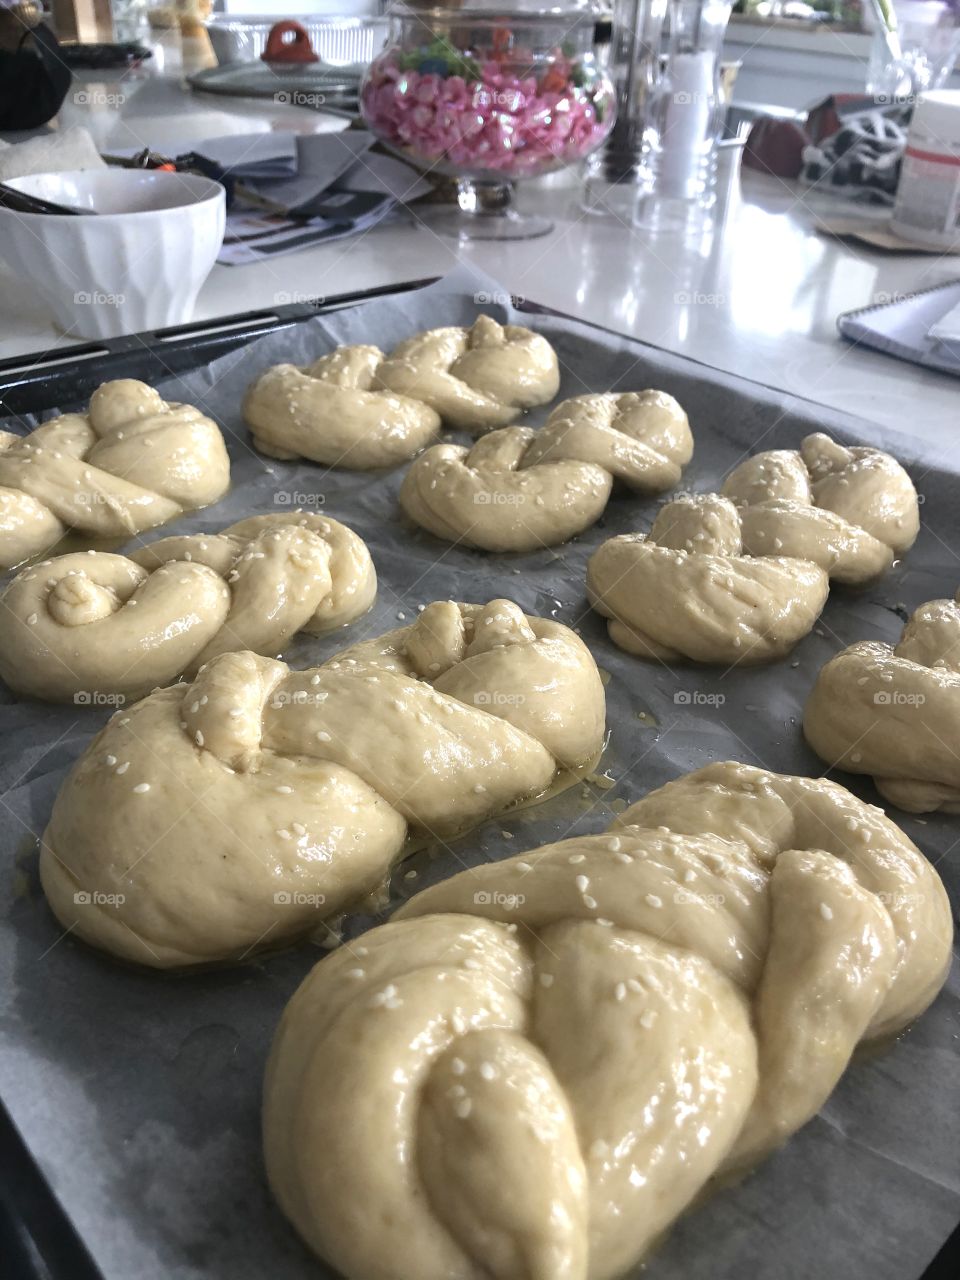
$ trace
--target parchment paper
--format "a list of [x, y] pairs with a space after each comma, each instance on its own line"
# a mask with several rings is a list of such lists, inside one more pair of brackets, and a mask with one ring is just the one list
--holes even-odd
[[[265, 460], [252, 452], [238, 413], [243, 390], [257, 371], [280, 360], [308, 361], [338, 342], [374, 342], [384, 348], [426, 326], [470, 322], [481, 310], [504, 319], [503, 287], [460, 271], [440, 286], [316, 319], [160, 388], [167, 397], [200, 404], [223, 424], [233, 457], [233, 490], [223, 502], [162, 531], [212, 531], [244, 515], [312, 504], [351, 524], [371, 545], [381, 579], [373, 613], [334, 638], [297, 640], [287, 655], [294, 666], [312, 665], [351, 641], [398, 626], [435, 597], [482, 601], [501, 595], [578, 628], [606, 673], [610, 742], [599, 769], [607, 777], [486, 826], [445, 849], [427, 849], [394, 873], [394, 900], [471, 862], [499, 858], [569, 834], [602, 831], [614, 813], [670, 778], [714, 760], [735, 758], [783, 772], [820, 774], [823, 767], [801, 741], [800, 710], [818, 668], [842, 646], [859, 639], [898, 639], [901, 608], [955, 592], [960, 576], [956, 474], [917, 463], [908, 440], [894, 440], [864, 423], [566, 320], [543, 317], [532, 322], [556, 344], [564, 373], [561, 394], [659, 386], [677, 395], [689, 413], [697, 444], [684, 486], [709, 489], [750, 449], [795, 445], [813, 428], [893, 447], [911, 469], [924, 501], [922, 534], [903, 564], [881, 583], [858, 594], [834, 588], [820, 624], [787, 662], [739, 673], [644, 664], [616, 650], [584, 600], [584, 571], [589, 553], [613, 533], [648, 527], [658, 503], [618, 491], [600, 524], [565, 548], [500, 558], [449, 546], [403, 524], [395, 500], [404, 469], [368, 475]], [[64, 936], [38, 890], [36, 844], [65, 771], [110, 711], [14, 702], [6, 694], [0, 748], [3, 1044], [0, 1089], [16, 1123], [108, 1280], [301, 1280], [332, 1275], [308, 1255], [269, 1198], [262, 1171], [258, 1114], [263, 1066], [283, 1005], [322, 951], [312, 946], [234, 969], [172, 977], [123, 967]], [[915, 1280], [960, 1217], [957, 966], [949, 986], [926, 1015], [886, 1052], [855, 1063], [822, 1113], [744, 1183], [718, 1194], [677, 1226], [643, 1271], [650, 1280], [726, 1280], [746, 1275], [772, 1280]], [[957, 903], [960, 818], [917, 820], [893, 815], [936, 864]], [[842, 775], [839, 780], [876, 803], [870, 782]], [[353, 917], [346, 932], [356, 934], [374, 921]], [[717, 705], [698, 703], [696, 694], [722, 696]]]

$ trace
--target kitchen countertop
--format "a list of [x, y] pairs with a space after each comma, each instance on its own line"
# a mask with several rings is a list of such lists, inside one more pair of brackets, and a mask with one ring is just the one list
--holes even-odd
[[[957, 381], [847, 344], [836, 335], [837, 315], [960, 277], [960, 258], [885, 252], [819, 235], [814, 226], [816, 212], [837, 211], [837, 201], [763, 175], [739, 171], [739, 151], [725, 153], [717, 217], [695, 242], [674, 233], [654, 235], [580, 210], [573, 180], [528, 185], [520, 205], [549, 213], [556, 223], [552, 234], [535, 240], [457, 243], [428, 231], [414, 211], [353, 238], [247, 267], [215, 266], [200, 294], [194, 318], [203, 319], [440, 274], [464, 260], [496, 277], [509, 291], [706, 363], [912, 434], [934, 455], [951, 448], [958, 419]], [[166, 62], [141, 75], [82, 81], [57, 120], [58, 127], [84, 122], [101, 147], [163, 144], [165, 138], [189, 142], [223, 133], [284, 129], [336, 131], [342, 120], [296, 107], [193, 94], [181, 82], [175, 58]], [[71, 340], [54, 330], [39, 301], [27, 299], [0, 265], [0, 357], [69, 348]]]

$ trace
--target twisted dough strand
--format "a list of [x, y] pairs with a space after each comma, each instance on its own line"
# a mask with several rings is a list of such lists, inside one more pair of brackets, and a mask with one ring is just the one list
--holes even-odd
[[593, 607], [609, 619], [608, 628], [611, 640], [626, 651], [648, 659], [751, 665], [775, 660], [785, 655], [813, 626], [828, 596], [828, 574], [813, 561], [779, 556], [754, 557], [743, 554], [741, 516], [729, 500], [717, 494], [683, 496], [662, 506], [649, 533], [622, 535], [606, 541], [589, 559], [586, 592]]
[[366, 544], [343, 524], [318, 514], [293, 513], [252, 517], [212, 535], [169, 536], [126, 556], [91, 552], [69, 555], [41, 563], [18, 575], [0, 598], [0, 676], [13, 690], [55, 702], [95, 692], [135, 697], [196, 671], [218, 654], [244, 649], [276, 655], [299, 630], [318, 635], [355, 620], [370, 608], [376, 593], [376, 574]]
[[442, 423], [476, 433], [512, 422], [523, 409], [548, 402], [560, 388], [556, 355], [546, 339], [528, 329], [514, 325], [501, 326], [489, 316], [480, 316], [470, 329], [450, 327], [426, 331], [398, 345], [388, 356], [374, 346], [341, 347], [302, 369], [287, 363], [270, 368], [247, 389], [243, 412], [258, 449], [279, 458], [305, 457], [325, 465], [366, 469], [393, 465], [409, 459], [438, 435]]
[[[566, 627], [524, 614], [507, 600], [482, 606], [435, 602], [409, 627], [351, 647], [319, 668], [300, 672], [248, 652], [219, 655], [191, 683], [158, 691], [113, 718], [76, 764], [58, 794], [41, 852], [41, 880], [53, 910], [80, 938], [129, 959], [161, 968], [231, 958], [302, 937], [380, 884], [411, 830], [447, 837], [549, 787], [560, 770], [584, 766], [601, 748], [605, 705], [599, 675], [587, 648]], [[122, 895], [119, 905], [98, 900], [97, 894]]]
[[960, 812], [960, 757], [956, 751], [960, 728], [960, 608], [956, 600], [933, 600], [922, 605], [912, 614], [897, 645], [863, 641], [846, 648], [822, 667], [804, 710], [804, 733], [811, 746], [829, 765], [872, 776], [879, 792], [890, 802], [909, 812]]
[[896, 1033], [930, 1003], [945, 978], [952, 943], [949, 907], [937, 874], [886, 816], [835, 785], [728, 763], [710, 766], [657, 790], [621, 815], [608, 835], [566, 841], [462, 873], [415, 896], [394, 919], [317, 964], [286, 1008], [268, 1064], [264, 1098], [264, 1137], [269, 1181], [284, 1211], [313, 1249], [351, 1280], [432, 1280], [438, 1277], [557, 1280], [607, 1280], [631, 1267], [718, 1171], [750, 1167], [815, 1114], [834, 1087], [859, 1040]]
[[744, 552], [754, 556], [780, 555], [812, 560], [828, 572], [832, 581], [850, 584], [866, 583], [890, 569], [895, 556], [912, 547], [919, 530], [919, 511], [916, 492], [906, 472], [891, 455], [870, 447], [844, 447], [821, 432], [804, 438], [799, 451], [781, 450], [762, 452], [747, 459], [728, 476], [721, 491], [741, 508]]
[[67, 414], [44, 424], [23, 438], [0, 431], [0, 567], [12, 567], [47, 550], [71, 528], [94, 538], [124, 538], [170, 520], [187, 511], [215, 502], [226, 492], [229, 482], [229, 461], [221, 433], [215, 423], [191, 406], [164, 402], [154, 389], [133, 379], [105, 383], [92, 395], [87, 415]]
[[566, 541], [596, 521], [604, 510], [615, 478], [638, 492], [660, 492], [677, 484], [694, 448], [686, 414], [670, 395], [649, 389], [638, 393], [587, 395], [566, 400], [554, 409], [542, 430], [510, 426], [484, 437], [470, 449], [443, 443], [426, 450], [409, 468], [399, 495], [402, 507], [415, 522], [441, 538], [492, 551], [528, 551]]

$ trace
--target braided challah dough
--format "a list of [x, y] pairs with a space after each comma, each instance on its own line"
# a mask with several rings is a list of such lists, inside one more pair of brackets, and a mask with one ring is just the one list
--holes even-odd
[[314, 967], [283, 1014], [268, 1065], [264, 1098], [264, 1142], [269, 1180], [281, 1206], [308, 1244], [349, 1280], [608, 1280], [635, 1264], [718, 1172], [747, 1170], [811, 1118], [830, 1095], [859, 1041], [896, 1034], [929, 1005], [946, 977], [952, 934], [947, 898], [935, 871], [894, 823], [835, 784], [726, 763], [710, 766], [657, 790], [620, 816], [608, 835], [574, 839], [464, 872], [416, 896], [387, 924], [346, 945]]
[[423, 332], [400, 344], [388, 356], [374, 346], [341, 347], [303, 369], [287, 364], [270, 368], [248, 388], [243, 411], [258, 449], [279, 458], [305, 457], [325, 465], [365, 469], [395, 465], [412, 457], [437, 436], [442, 424], [478, 433], [510, 423], [525, 409], [549, 402], [560, 388], [556, 354], [546, 339], [525, 327], [502, 325], [484, 314], [469, 328], [448, 327]]
[[0, 675], [11, 689], [47, 700], [91, 701], [94, 692], [136, 697], [195, 671], [220, 653], [244, 650], [275, 656], [300, 629], [318, 635], [355, 620], [369, 609], [376, 595], [376, 573], [365, 543], [347, 527], [325, 516], [295, 512], [249, 518], [214, 534], [169, 537], [145, 546], [128, 556], [90, 552], [63, 556], [22, 571], [0, 597]]
[[772, 450], [749, 457], [728, 475], [721, 492], [741, 509], [743, 549], [748, 556], [789, 556], [814, 561], [827, 571], [833, 582], [862, 585], [889, 570], [896, 556], [911, 548], [919, 532], [919, 511], [916, 491], [907, 473], [891, 455], [870, 447], [844, 447], [823, 433], [806, 436], [799, 450]]
[[733, 503], [716, 493], [680, 497], [662, 506], [648, 535], [630, 533], [606, 541], [588, 562], [587, 593], [592, 606], [607, 618], [610, 637], [620, 648], [645, 658], [747, 665], [773, 661], [785, 655], [812, 628], [826, 600], [830, 583], [826, 571], [813, 561], [781, 556], [752, 557], [743, 553], [741, 517]]
[[694, 448], [686, 414], [676, 400], [662, 391], [649, 390], [637, 393], [584, 395], [567, 400], [554, 409], [542, 430], [511, 426], [487, 435], [470, 449], [450, 444], [435, 445], [412, 463], [399, 494], [402, 507], [414, 521], [440, 538], [492, 551], [529, 551], [563, 542], [595, 523], [604, 510], [615, 479], [640, 492], [657, 493], [676, 486]]
[[41, 425], [24, 438], [0, 431], [0, 567], [8, 568], [48, 551], [71, 528], [91, 539], [125, 538], [171, 520], [189, 510], [209, 505], [222, 497], [229, 487], [229, 461], [222, 436], [216, 424], [192, 406], [164, 402], [154, 389], [138, 381], [125, 379], [102, 384], [91, 398], [87, 414], [67, 414]]
[[562, 624], [524, 615], [515, 604], [500, 599], [484, 606], [435, 601], [410, 626], [349, 648], [319, 668], [302, 672], [248, 652], [219, 655], [191, 683], [161, 690], [113, 717], [74, 766], [57, 797], [39, 858], [42, 884], [56, 916], [74, 935], [127, 959], [161, 968], [230, 959], [300, 938], [380, 884], [411, 831], [448, 837], [550, 787], [560, 772], [587, 764], [599, 753], [604, 729], [604, 693], [596, 665], [582, 642]]
[[960, 608], [955, 600], [928, 601], [913, 613], [897, 646], [874, 642], [859, 642], [845, 649], [822, 667], [805, 708], [803, 726], [808, 743], [826, 763], [852, 772], [872, 775], [879, 792], [895, 806], [910, 812], [960, 812], [960, 760], [956, 751], [960, 733]]

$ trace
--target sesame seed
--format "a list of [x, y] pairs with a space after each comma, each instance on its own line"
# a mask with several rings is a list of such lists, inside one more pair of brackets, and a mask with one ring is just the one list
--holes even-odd
[[463, 1075], [466, 1070], [466, 1065], [463, 1060], [458, 1057], [451, 1060], [451, 1070], [454, 1075]]
[[589, 886], [589, 877], [583, 874], [579, 874], [575, 879], [575, 885], [577, 889], [581, 894], [585, 893]]
[[455, 1112], [458, 1118], [464, 1119], [468, 1118], [472, 1110], [472, 1101], [468, 1098], [463, 1098], [456, 1103]]
[[652, 908], [659, 908], [663, 906], [662, 899], [653, 893], [645, 895], [645, 902]]
[[151, 788], [149, 783], [140, 783], [133, 787], [134, 794], [143, 794], [149, 792]]
[[116, 771], [117, 775], [122, 775], [126, 773], [130, 766], [128, 761], [123, 763], [118, 767]]
[[826, 902], [821, 902], [819, 907], [820, 915], [825, 921], [829, 921], [833, 919], [833, 912], [830, 906]]
[[274, 788], [275, 791], [282, 794], [290, 794], [293, 792], [293, 788], [288, 785], [279, 785]]

